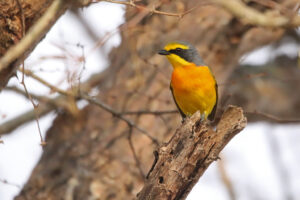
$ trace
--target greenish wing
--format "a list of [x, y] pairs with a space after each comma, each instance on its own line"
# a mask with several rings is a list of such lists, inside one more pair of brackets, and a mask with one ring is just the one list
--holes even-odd
[[218, 86], [216, 82], [215, 86], [216, 94], [216, 101], [213, 109], [211, 113], [209, 114], [208, 119], [211, 121], [213, 121], [216, 113], [218, 101]]
[[178, 105], [174, 96], [172, 85], [170, 83], [170, 91], [171, 89], [173, 99], [177, 107], [177, 108], [179, 111], [183, 119], [187, 116], [183, 113], [183, 112]]

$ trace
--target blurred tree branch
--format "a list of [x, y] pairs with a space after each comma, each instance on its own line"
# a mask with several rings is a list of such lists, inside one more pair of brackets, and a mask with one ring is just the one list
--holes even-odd
[[[275, 9], [271, 14], [271, 12], [267, 13], [261, 13], [258, 11], [248, 6], [241, 1], [239, 0], [225, 0], [227, 1], [219, 0], [214, 0], [212, 1], [220, 5], [226, 9], [231, 13], [237, 17], [253, 25], [256, 25], [268, 27], [296, 27], [300, 26], [300, 18], [295, 10], [291, 10], [289, 14], [291, 15], [290, 16], [278, 15], [278, 11], [277, 13]], [[293, 13], [294, 11], [294, 15], [290, 14]]]
[[[145, 10], [149, 13], [152, 14], [156, 14], [169, 16], [181, 18], [192, 11], [200, 5], [196, 6], [188, 10], [181, 13], [173, 13], [160, 11], [154, 8], [158, 6], [153, 6], [153, 8], [149, 8], [145, 6], [140, 5], [135, 3], [137, 1], [133, 0], [127, 1], [107, 0], [99, 0], [106, 2], [119, 4], [133, 7], [141, 10]], [[201, 4], [202, 5], [207, 4], [209, 4], [204, 2], [205, 3]], [[161, 4], [161, 2], [158, 3]]]
[[[297, 66], [297, 57], [279, 56], [264, 64], [258, 65], [248, 65], [242, 64], [234, 71], [230, 77], [229, 82], [221, 86], [225, 88], [224, 96], [228, 95], [230, 100], [226, 103], [241, 106], [244, 110], [249, 122], [262, 121], [268, 121], [274, 123], [300, 123], [300, 117], [299, 113], [300, 103], [300, 96], [295, 91], [300, 83], [300, 72]], [[252, 77], [247, 79], [245, 76]]]
[[[69, 108], [68, 110], [69, 104], [69, 99], [65, 95], [61, 95], [53, 99], [45, 98], [41, 99], [37, 96], [33, 94], [32, 95], [34, 99], [40, 100], [38, 107], [36, 109], [40, 117], [44, 116], [45, 115], [54, 110], [61, 109], [59, 108], [66, 109], [71, 113], [73, 113]], [[34, 109], [29, 111], [25, 112], [10, 120], [1, 124], [0, 125], [0, 135], [2, 135], [10, 133], [17, 128], [22, 125], [35, 119]], [[108, 68], [110, 69], [107, 69], [102, 72], [94, 74], [86, 81], [80, 84], [80, 90], [84, 90], [84, 91], [88, 92], [94, 87], [99, 84], [100, 84], [107, 78], [107, 74], [111, 72], [112, 68]], [[16, 89], [12, 88], [8, 88], [8, 90], [15, 90], [17, 93], [21, 93], [19, 89], [16, 91]], [[21, 94], [26, 97], [25, 91]]]
[[226, 169], [226, 158], [224, 158], [224, 155], [221, 155], [220, 158], [222, 159], [218, 160], [217, 166], [218, 164], [218, 170], [220, 174], [221, 179], [223, 183], [227, 190], [228, 194], [230, 198], [230, 200], [236, 200], [237, 198], [236, 192], [235, 192], [233, 183], [230, 176], [229, 175]]
[[292, 119], [286, 118], [282, 118], [266, 113], [259, 111], [256, 110], [252, 111], [246, 111], [245, 114], [255, 116], [260, 116], [268, 120], [269, 121], [279, 123], [300, 123], [300, 119], [294, 118], [295, 119], [290, 118]]
[[[127, 123], [130, 128], [134, 128], [138, 130], [140, 132], [144, 134], [151, 139], [154, 143], [158, 144], [157, 140], [150, 135], [149, 136], [148, 132], [143, 129], [139, 127], [132, 121], [131, 120], [124, 117], [122, 113], [115, 110], [108, 105], [101, 101], [90, 96], [85, 94], [89, 91], [82, 90], [82, 88], [78, 86], [78, 87], [71, 88], [70, 90], [63, 90], [55, 86], [36, 75], [29, 70], [23, 70], [24, 74], [31, 77], [44, 85], [54, 91], [60, 94], [65, 96], [69, 103], [70, 105], [70, 98], [72, 102], [73, 101], [81, 99], [87, 100], [89, 102], [96, 105], [110, 113], [115, 117], [119, 118]], [[4, 129], [4, 131], [8, 130], [7, 126], [11, 128], [13, 126], [20, 123], [20, 122], [18, 119], [16, 123], [8, 123], [4, 124], [4, 128], [2, 128], [2, 132]], [[56, 101], [52, 102], [52, 104], [56, 104], [58, 105], [62, 103], [58, 102], [62, 99], [57, 99], [58, 98], [57, 96]], [[0, 129], [0, 134], [1, 132], [1, 127]], [[27, 114], [27, 118], [28, 120], [28, 116]]]
[[[5, 122], [0, 125], [0, 135], [2, 135], [10, 133], [17, 128], [35, 119], [35, 111], [33, 108], [32, 110], [25, 112], [12, 119]], [[63, 97], [58, 97], [58, 98], [51, 100], [54, 101], [55, 101], [56, 106], [50, 103], [49, 104], [45, 104], [43, 103], [39, 104], [38, 108], [36, 108], [36, 111], [40, 117], [42, 117], [52, 111], [60, 107], [57, 106], [58, 102], [61, 102]]]

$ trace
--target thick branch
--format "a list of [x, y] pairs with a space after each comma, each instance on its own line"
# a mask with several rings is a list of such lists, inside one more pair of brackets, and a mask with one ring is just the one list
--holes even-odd
[[252, 24], [257, 25], [269, 27], [285, 27], [289, 26], [292, 27], [296, 27], [300, 25], [300, 17], [296, 15], [291, 18], [291, 17], [280, 15], [272, 15], [269, 13], [261, 13], [258, 11], [252, 8], [245, 5], [242, 1], [238, 0], [212, 0], [216, 3], [220, 5], [226, 9], [231, 13], [237, 17], [238, 17]]
[[138, 195], [139, 200], [170, 199], [174, 200], [185, 199], [187, 195], [210, 164], [217, 159], [220, 152], [231, 139], [246, 126], [246, 119], [241, 108], [233, 106], [230, 106], [224, 113], [217, 127], [217, 131], [215, 131], [206, 123], [202, 123], [200, 120], [200, 113], [196, 113], [179, 128], [169, 142], [161, 146], [158, 151], [158, 159], [145, 184], [143, 189]]
[[5, 55], [1, 58], [0, 63], [0, 72], [3, 70], [16, 59], [24, 54], [26, 50], [32, 46], [35, 43], [40, 40], [41, 36], [45, 34], [45, 30], [48, 29], [50, 22], [53, 21], [56, 16], [59, 12], [63, 4], [63, 0], [55, 0], [44, 16], [40, 18], [40, 20], [36, 23], [24, 38], [16, 45], [10, 48]]
[[22, 60], [28, 54], [47, 32], [51, 27], [52, 25], [66, 9], [66, 1], [60, 0], [54, 0], [52, 4], [45, 13], [31, 28], [28, 32], [20, 41], [10, 48], [8, 50], [2, 57], [0, 60], [0, 74], [5, 80], [0, 83], [0, 89], [5, 86], [10, 76], [15, 70], [17, 66]]

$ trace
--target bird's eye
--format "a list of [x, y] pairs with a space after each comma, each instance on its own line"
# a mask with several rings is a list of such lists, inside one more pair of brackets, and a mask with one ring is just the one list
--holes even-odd
[[177, 54], [182, 54], [183, 50], [182, 48], [175, 48], [177, 49], [173, 49], [169, 50], [170, 53]]

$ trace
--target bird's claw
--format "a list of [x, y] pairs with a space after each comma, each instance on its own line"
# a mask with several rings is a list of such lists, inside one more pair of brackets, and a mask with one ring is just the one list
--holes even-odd
[[205, 113], [201, 113], [200, 119], [202, 123], [205, 119]]

